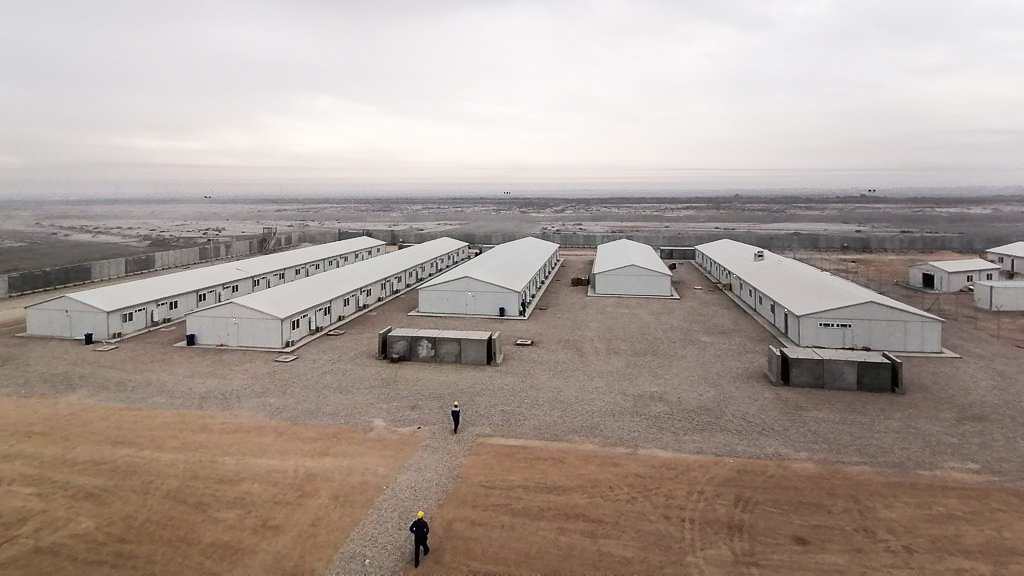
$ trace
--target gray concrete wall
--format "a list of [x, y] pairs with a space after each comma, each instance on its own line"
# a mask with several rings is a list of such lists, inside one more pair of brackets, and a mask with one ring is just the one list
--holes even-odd
[[360, 236], [362, 231], [320, 230], [306, 230], [279, 233], [271, 239], [262, 237], [244, 240], [233, 240], [149, 254], [84, 263], [66, 266], [0, 275], [0, 297], [5, 297], [87, 283], [130, 275], [186, 266], [222, 259], [244, 257], [287, 248], [304, 243], [323, 243]]

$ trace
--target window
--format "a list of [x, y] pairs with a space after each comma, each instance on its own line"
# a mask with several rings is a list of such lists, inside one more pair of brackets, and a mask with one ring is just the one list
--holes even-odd
[[1002, 256], [998, 256], [997, 259], [997, 263], [1001, 263], [1000, 264], [1004, 263], [1004, 257]]
[[351, 296], [343, 298], [343, 308], [346, 308], [350, 306], [351, 300]]
[[256, 278], [258, 279], [254, 279], [252, 283], [253, 287], [253, 289], [255, 289], [259, 288], [260, 284], [260, 279]]
[[974, 281], [974, 277], [972, 274], [968, 274], [966, 280], [969, 284], [970, 283]]
[[206, 302], [207, 298], [207, 293], [203, 292], [204, 293], [199, 293], [197, 298], [197, 302], [201, 304]]
[[300, 268], [296, 268], [294, 272], [296, 274], [294, 275], [299, 275], [302, 273], [302, 269]]
[[294, 331], [299, 329], [300, 324], [300, 320], [297, 318], [292, 320], [291, 321], [291, 330]]
[[280, 272], [275, 274], [276, 278], [280, 281], [284, 281], [286, 276], [286, 272]]
[[319, 263], [315, 263], [314, 268], [315, 270], [319, 271], [321, 268], [321, 264]]
[[235, 284], [228, 287], [229, 288], [231, 293], [233, 294], [238, 293], [239, 289], [239, 285]]
[[342, 257], [342, 261], [343, 263], [347, 263], [348, 261], [348, 257], [347, 255]]
[[760, 295], [758, 295], [758, 303], [759, 305], [763, 305], [763, 297]]
[[753, 290], [748, 288], [748, 296], [752, 298], [753, 298]]
[[331, 307], [330, 305], [323, 307], [323, 316], [326, 318], [330, 317], [331, 313]]
[[992, 280], [993, 278], [993, 274], [991, 273], [986, 273], [986, 280]]
[[129, 312], [123, 313], [121, 315], [121, 322], [124, 324], [129, 323], [133, 321], [134, 313], [130, 311]]
[[843, 329], [852, 328], [852, 324], [843, 322], [819, 322], [818, 326], [822, 328], [834, 328]]
[[168, 310], [171, 311], [177, 310], [179, 307], [179, 303], [178, 299], [173, 301], [168, 302]]

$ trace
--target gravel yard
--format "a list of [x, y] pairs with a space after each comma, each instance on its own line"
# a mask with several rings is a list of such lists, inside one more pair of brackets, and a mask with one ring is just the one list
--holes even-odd
[[[420, 428], [426, 451], [447, 435], [447, 406], [456, 399], [464, 406], [464, 431], [472, 435], [589, 443], [626, 448], [651, 448], [689, 454], [868, 465], [907, 470], [975, 472], [1002, 480], [1024, 480], [1024, 375], [1024, 353], [1012, 335], [1021, 326], [1007, 316], [998, 340], [988, 322], [951, 317], [944, 330], [944, 344], [964, 359], [906, 358], [904, 396], [771, 387], [762, 373], [771, 336], [689, 265], [681, 265], [674, 275], [681, 300], [586, 298], [586, 287], [570, 287], [570, 276], [588, 273], [593, 252], [564, 250], [566, 261], [532, 317], [526, 321], [408, 317], [417, 302], [410, 293], [342, 327], [345, 335], [323, 337], [297, 351], [300, 359], [287, 365], [272, 362], [275, 354], [171, 347], [184, 338], [181, 324], [122, 341], [118, 350], [102, 353], [73, 342], [13, 337], [25, 327], [16, 307], [41, 298], [11, 300], [0, 305], [0, 396], [62, 397], [172, 409], [192, 409], [260, 416], [296, 422], [363, 425], [379, 421], [392, 428]], [[374, 359], [375, 332], [385, 326], [502, 330], [506, 361], [499, 368], [385, 362]], [[352, 532], [356, 536], [383, 517], [411, 519], [417, 508], [438, 505], [447, 488], [419, 500], [397, 496]], [[459, 473], [457, 463], [440, 466], [437, 479], [425, 472], [421, 482], [440, 481], [443, 488]], [[514, 338], [533, 338], [534, 347], [512, 347]], [[438, 451], [439, 457], [460, 458], [464, 451]], [[416, 456], [410, 470], [429, 470]], [[386, 573], [388, 564], [372, 564]]]

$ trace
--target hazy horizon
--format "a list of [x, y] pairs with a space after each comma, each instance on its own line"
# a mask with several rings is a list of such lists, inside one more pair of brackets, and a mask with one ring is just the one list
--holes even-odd
[[668, 191], [678, 194], [719, 190], [996, 189], [1024, 185], [1024, 72], [1024, 3], [997, 0], [907, 1], [732, 0], [716, 2], [559, 2], [446, 0], [428, 3], [219, 2], [134, 3], [117, 0], [101, 4], [13, 2], [0, 22], [0, 126], [0, 197], [139, 196], [169, 194], [486, 194], [508, 189], [539, 194]]

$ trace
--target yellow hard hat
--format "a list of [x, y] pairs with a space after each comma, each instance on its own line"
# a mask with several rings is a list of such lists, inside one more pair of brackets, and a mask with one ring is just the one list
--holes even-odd
[[422, 511], [418, 511], [417, 513], [417, 517], [418, 519], [422, 519], [424, 516], [424, 512]]

